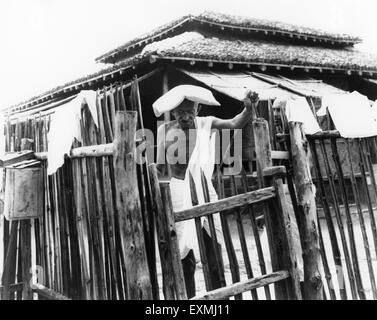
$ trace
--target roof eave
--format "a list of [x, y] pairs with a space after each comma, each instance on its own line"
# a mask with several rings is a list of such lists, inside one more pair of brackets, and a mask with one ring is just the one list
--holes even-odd
[[287, 64], [268, 62], [243, 61], [235, 60], [221, 60], [201, 58], [197, 58], [173, 56], [168, 56], [150, 55], [149, 58], [150, 63], [154, 63], [158, 60], [168, 60], [172, 63], [179, 61], [183, 61], [187, 63], [191, 66], [195, 66], [196, 63], [206, 63], [208, 67], [212, 68], [216, 64], [221, 64], [226, 65], [229, 70], [233, 69], [236, 66], [246, 66], [246, 68], [250, 68], [253, 66], [257, 66], [263, 72], [270, 68], [278, 71], [283, 69], [292, 71], [297, 70], [301, 70], [308, 73], [313, 72], [336, 74], [341, 74], [347, 76], [355, 75], [365, 77], [372, 77], [377, 78], [377, 69], [330, 67], [331, 66], [319, 66], [300, 64]]

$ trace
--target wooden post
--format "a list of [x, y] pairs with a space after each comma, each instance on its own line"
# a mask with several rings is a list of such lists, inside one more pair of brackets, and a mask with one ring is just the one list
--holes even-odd
[[[158, 242], [161, 263], [163, 282], [163, 289], [165, 300], [174, 300], [176, 292], [180, 292], [184, 295], [180, 297], [177, 293], [177, 297], [187, 299], [186, 294], [184, 279], [182, 282], [180, 276], [176, 281], [174, 269], [173, 256], [177, 254], [173, 249], [174, 245], [172, 246], [171, 243], [175, 239], [169, 239], [170, 232], [174, 230], [174, 225], [170, 226], [167, 219], [161, 194], [161, 192], [157, 175], [157, 168], [155, 163], [148, 166], [150, 175], [152, 192], [154, 203], [154, 211], [157, 219], [155, 219], [157, 228]], [[181, 264], [180, 257], [175, 259], [179, 263]], [[178, 244], [175, 245], [178, 249]], [[183, 289], [178, 289], [182, 287], [183, 285]]]
[[16, 272], [16, 263], [17, 245], [17, 241], [18, 221], [11, 221], [11, 228], [7, 246], [6, 253], [4, 261], [4, 265], [1, 282], [3, 286], [3, 292], [1, 298], [3, 300], [7, 300], [12, 299], [11, 295], [9, 290], [12, 283], [13, 284], [15, 280]]
[[258, 187], [261, 188], [264, 186], [263, 175], [263, 169], [267, 167], [272, 167], [271, 146], [269, 135], [269, 130], [268, 123], [265, 119], [261, 118], [257, 118], [252, 122], [253, 128], [254, 137], [257, 168], [258, 182]]
[[292, 232], [292, 228], [291, 215], [289, 214], [287, 202], [282, 179], [286, 174], [286, 170], [284, 166], [278, 166], [274, 167], [266, 168], [263, 171], [264, 179], [274, 186], [276, 194], [276, 201], [269, 201], [269, 219], [271, 222], [271, 229], [273, 246], [277, 259], [276, 264], [273, 268], [273, 271], [282, 270], [287, 270], [291, 277], [282, 282], [284, 286], [278, 287], [276, 294], [276, 298], [279, 299], [301, 300], [302, 299], [297, 259]]
[[135, 155], [135, 138], [137, 118], [137, 112], [131, 111], [118, 111], [116, 114], [114, 144], [114, 168], [116, 191], [116, 201], [119, 218], [120, 232], [122, 240], [122, 251], [126, 265], [127, 275], [127, 284], [128, 298], [132, 300], [148, 300], [152, 299], [152, 290], [147, 259], [140, 202], [137, 178]]
[[[265, 119], [261, 118], [256, 118], [252, 122], [253, 131], [255, 144], [256, 164], [257, 168], [257, 172], [258, 188], [264, 187], [263, 169], [272, 166], [271, 147], [269, 136], [269, 132], [268, 123]], [[268, 241], [269, 245], [271, 258], [271, 262], [273, 270], [278, 270], [278, 266], [276, 252], [271, 232], [272, 228], [272, 223], [270, 219], [270, 215], [267, 210], [266, 206], [263, 206], [263, 213], [267, 230]], [[284, 299], [283, 294], [281, 288], [281, 283], [275, 284], [275, 289], [280, 299]]]
[[[286, 281], [281, 281], [275, 284], [275, 295], [277, 300], [283, 300], [288, 298], [297, 299], [301, 299], [301, 293], [297, 292], [298, 282], [297, 270], [292, 267], [295, 262], [290, 260], [293, 256], [291, 251], [287, 251], [284, 244], [287, 244], [287, 233], [285, 221], [288, 219], [284, 214], [288, 214], [287, 208], [284, 208], [284, 212], [274, 204], [270, 204], [268, 210], [264, 207], [264, 214], [271, 257], [272, 270], [277, 271], [286, 268], [291, 274], [292, 286]], [[264, 177], [263, 170], [269, 167], [272, 167], [271, 146], [268, 122], [264, 119], [258, 118], [253, 121], [253, 127], [258, 178], [258, 187], [261, 188], [265, 186], [268, 181], [264, 181]], [[280, 197], [283, 197], [284, 193], [282, 191]], [[280, 216], [284, 217], [281, 220]], [[289, 260], [289, 265], [286, 264]]]
[[[31, 221], [28, 219], [20, 221], [20, 232], [22, 248], [21, 250], [22, 262], [22, 280], [24, 284], [23, 286], [22, 297], [23, 300], [33, 300], [33, 294], [30, 286], [31, 274], [31, 269], [32, 265], [31, 260], [31, 243], [32, 239], [31, 230]], [[24, 138], [20, 140], [21, 151], [29, 150], [33, 150], [33, 140]]]
[[321, 259], [320, 252], [317, 218], [315, 199], [315, 189], [311, 178], [307, 153], [308, 149], [307, 142], [302, 127], [302, 123], [294, 122], [290, 122], [289, 124], [293, 164], [294, 178], [297, 194], [299, 217], [299, 221], [297, 221], [299, 226], [301, 243], [303, 255], [304, 269], [304, 277], [305, 299], [312, 300], [323, 300], [323, 285], [320, 272]]
[[176, 294], [176, 298], [179, 300], [187, 299], [186, 290], [181, 260], [179, 248], [177, 232], [176, 233], [174, 215], [171, 198], [169, 183], [165, 182], [160, 184], [161, 190], [161, 195], [163, 203], [163, 207], [165, 214], [166, 227], [168, 228], [168, 233], [170, 237], [171, 252], [173, 273], [174, 273], [174, 278]]

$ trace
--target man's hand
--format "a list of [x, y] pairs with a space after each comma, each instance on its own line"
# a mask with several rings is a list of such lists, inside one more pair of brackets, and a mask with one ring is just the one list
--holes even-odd
[[259, 97], [258, 93], [253, 91], [249, 89], [250, 90], [247, 90], [245, 94], [245, 98], [243, 100], [245, 107], [249, 112], [252, 111], [252, 105], [256, 106], [257, 105], [259, 101]]

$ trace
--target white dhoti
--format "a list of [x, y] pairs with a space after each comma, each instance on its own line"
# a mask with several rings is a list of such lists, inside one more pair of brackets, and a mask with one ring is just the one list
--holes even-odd
[[[170, 182], [170, 187], [173, 210], [178, 211], [184, 210], [192, 207], [192, 203], [189, 179], [189, 171], [194, 179], [199, 205], [205, 203], [204, 198], [201, 180], [201, 169], [207, 180], [210, 202], [217, 201], [218, 197], [211, 180], [213, 172], [215, 157], [215, 136], [211, 136], [212, 117], [196, 117], [197, 133], [197, 137], [195, 146], [190, 159], [184, 180], [172, 178]], [[197, 260], [200, 256], [195, 223], [193, 219], [176, 223], [176, 229], [181, 258], [183, 260], [192, 248]], [[215, 225], [217, 241], [221, 244], [223, 243], [223, 237], [219, 213], [213, 215]], [[211, 235], [208, 220], [205, 216], [201, 220], [204, 228], [210, 236]]]

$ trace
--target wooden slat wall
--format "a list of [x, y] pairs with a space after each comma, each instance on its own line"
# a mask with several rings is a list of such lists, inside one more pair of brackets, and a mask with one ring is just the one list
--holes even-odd
[[[126, 268], [125, 258], [122, 252], [122, 241], [119, 229], [119, 219], [116, 207], [115, 180], [112, 156], [105, 155], [98, 157], [84, 157], [65, 160], [65, 164], [53, 175], [47, 177], [45, 161], [42, 165], [44, 169], [44, 205], [41, 218], [32, 222], [32, 253], [35, 257], [33, 267], [39, 266], [38, 279], [46, 287], [71, 299], [127, 299]], [[115, 114], [117, 110], [127, 110], [125, 95], [130, 95], [130, 86], [115, 85], [104, 88], [103, 93], [97, 95], [98, 129], [95, 125], [87, 108], [83, 108], [81, 124], [82, 142], [75, 141], [73, 147], [87, 146], [112, 143], [114, 136]], [[29, 116], [25, 121], [7, 122], [5, 127], [7, 152], [21, 151], [21, 138], [33, 139], [35, 152], [47, 152], [47, 133], [49, 129], [51, 115], [34, 114]], [[0, 239], [4, 248], [12, 247], [4, 254], [2, 260], [8, 272], [4, 272], [1, 284], [4, 288], [22, 280], [22, 259], [15, 259], [22, 256], [22, 240], [19, 236], [18, 223], [2, 220]], [[139, 197], [145, 202], [144, 211], [151, 207], [150, 200], [144, 200], [150, 188], [144, 185], [145, 168], [140, 174], [140, 187], [144, 187]], [[3, 289], [2, 298], [13, 299], [20, 296], [22, 289], [11, 293]], [[158, 294], [157, 276], [154, 275], [153, 293]], [[154, 237], [149, 238], [148, 246], [153, 245]], [[156, 264], [152, 259], [150, 266]], [[21, 247], [15, 243], [20, 241]], [[10, 256], [6, 262], [8, 252]], [[42, 294], [39, 298], [44, 299]], [[151, 222], [146, 220], [146, 224]], [[141, 103], [140, 99], [136, 102]]]

